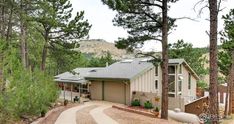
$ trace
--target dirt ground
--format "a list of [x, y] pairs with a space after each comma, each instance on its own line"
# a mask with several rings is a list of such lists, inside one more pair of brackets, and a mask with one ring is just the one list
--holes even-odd
[[99, 106], [95, 105], [92, 105], [94, 106], [90, 106], [80, 110], [81, 111], [77, 111], [76, 116], [76, 123], [79, 124], [96, 124], [96, 123], [92, 116], [89, 114], [90, 110], [94, 109], [95, 108]]
[[154, 118], [149, 117], [137, 114], [124, 111], [113, 108], [109, 108], [109, 109], [104, 110], [104, 113], [109, 116], [113, 119], [117, 121], [118, 123], [123, 124], [180, 124], [179, 122], [175, 122], [171, 120], [168, 121], [160, 119]]

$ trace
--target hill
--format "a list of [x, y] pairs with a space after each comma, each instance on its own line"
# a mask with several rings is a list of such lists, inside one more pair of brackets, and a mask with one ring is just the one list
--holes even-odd
[[125, 50], [120, 49], [116, 48], [114, 43], [111, 43], [104, 40], [98, 39], [93, 39], [89, 40], [83, 40], [79, 42], [80, 46], [81, 47], [74, 49], [77, 50], [83, 53], [97, 57], [100, 57], [104, 55], [108, 52], [112, 55], [113, 59], [119, 60], [125, 58], [129, 58], [134, 57], [134, 55], [133, 53], [129, 53]]

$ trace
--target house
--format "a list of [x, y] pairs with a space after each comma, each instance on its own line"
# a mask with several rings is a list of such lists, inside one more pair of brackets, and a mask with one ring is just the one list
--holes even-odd
[[[161, 90], [162, 72], [160, 66], [155, 67], [152, 63], [148, 61], [148, 58], [136, 58], [134, 59], [129, 59], [120, 61], [113, 64], [95, 73], [93, 73], [85, 77], [85, 79], [91, 81], [90, 91], [91, 95], [91, 99], [96, 100], [102, 100], [109, 101], [126, 104], [130, 104], [133, 99], [135, 92], [143, 92], [145, 96], [148, 92], [149, 96], [155, 96], [154, 93], [159, 97], [161, 96], [162, 88]], [[168, 69], [169, 73], [169, 97], [174, 98], [183, 99], [184, 104], [188, 103], [196, 99], [196, 83], [199, 78], [197, 75], [187, 63], [184, 59], [169, 59], [169, 65]], [[147, 95], [146, 98], [151, 99]]]
[[[115, 63], [111, 65], [104, 68], [97, 68], [86, 70], [85, 75], [80, 75], [76, 82], [84, 80], [88, 83], [88, 91], [90, 94], [92, 100], [103, 100], [108, 101], [130, 105], [132, 100], [136, 98], [141, 99], [142, 104], [147, 100], [154, 102], [155, 97], [161, 98], [161, 94], [162, 90], [161, 87], [162, 77], [162, 71], [160, 66], [155, 67], [151, 62], [149, 62], [150, 58], [136, 58], [132, 59], [126, 59]], [[168, 69], [169, 73], [169, 104], [170, 108], [180, 107], [196, 99], [196, 83], [199, 78], [197, 75], [187, 63], [184, 59], [169, 59], [169, 65]], [[75, 78], [69, 79], [63, 73], [64, 77], [60, 75], [56, 77], [61, 77], [56, 80], [62, 82], [74, 82]], [[161, 103], [153, 103], [159, 105]], [[71, 74], [70, 77], [74, 77]], [[80, 69], [75, 69], [76, 71]]]

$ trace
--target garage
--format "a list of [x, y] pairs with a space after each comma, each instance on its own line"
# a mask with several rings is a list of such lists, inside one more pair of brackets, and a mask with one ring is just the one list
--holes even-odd
[[91, 81], [90, 92], [92, 101], [93, 100], [102, 100], [112, 102], [124, 104], [128, 104], [129, 103], [128, 99], [129, 101], [129, 85], [126, 84], [121, 81]]
[[107, 101], [118, 103], [119, 103], [125, 104], [125, 98], [126, 94], [125, 96], [126, 93], [125, 88], [125, 84], [121, 82], [104, 82], [104, 100]]
[[90, 87], [90, 92], [92, 101], [93, 100], [103, 100], [103, 99], [102, 96], [103, 98], [102, 91], [102, 82], [100, 81], [92, 81]]

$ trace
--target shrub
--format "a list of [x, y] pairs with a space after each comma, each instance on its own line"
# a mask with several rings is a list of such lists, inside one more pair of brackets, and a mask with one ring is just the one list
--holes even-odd
[[144, 106], [146, 109], [150, 109], [153, 108], [152, 103], [148, 101], [147, 100], [144, 104]]
[[[53, 81], [53, 77], [48, 75], [43, 72], [39, 70], [34, 70], [34, 72], [31, 72], [31, 71], [18, 68], [18, 69], [13, 70], [11, 74], [7, 78], [10, 82], [8, 86], [4, 91], [0, 91], [0, 94], [4, 94], [0, 96], [0, 124], [9, 123], [5, 121], [7, 121], [11, 119], [19, 119], [23, 116], [34, 116], [45, 115], [49, 107], [58, 97], [58, 92], [56, 84]], [[7, 117], [9, 118], [5, 118], [5, 115], [9, 116]]]
[[41, 111], [41, 117], [45, 117], [46, 113], [47, 113], [47, 109], [46, 108], [42, 108]]
[[65, 107], [68, 103], [68, 100], [64, 100], [64, 105]]
[[134, 99], [136, 100], [132, 101], [131, 105], [134, 106], [140, 106], [140, 101], [138, 99]]
[[161, 111], [160, 110], [159, 107], [155, 107], [154, 111], [157, 112]]

